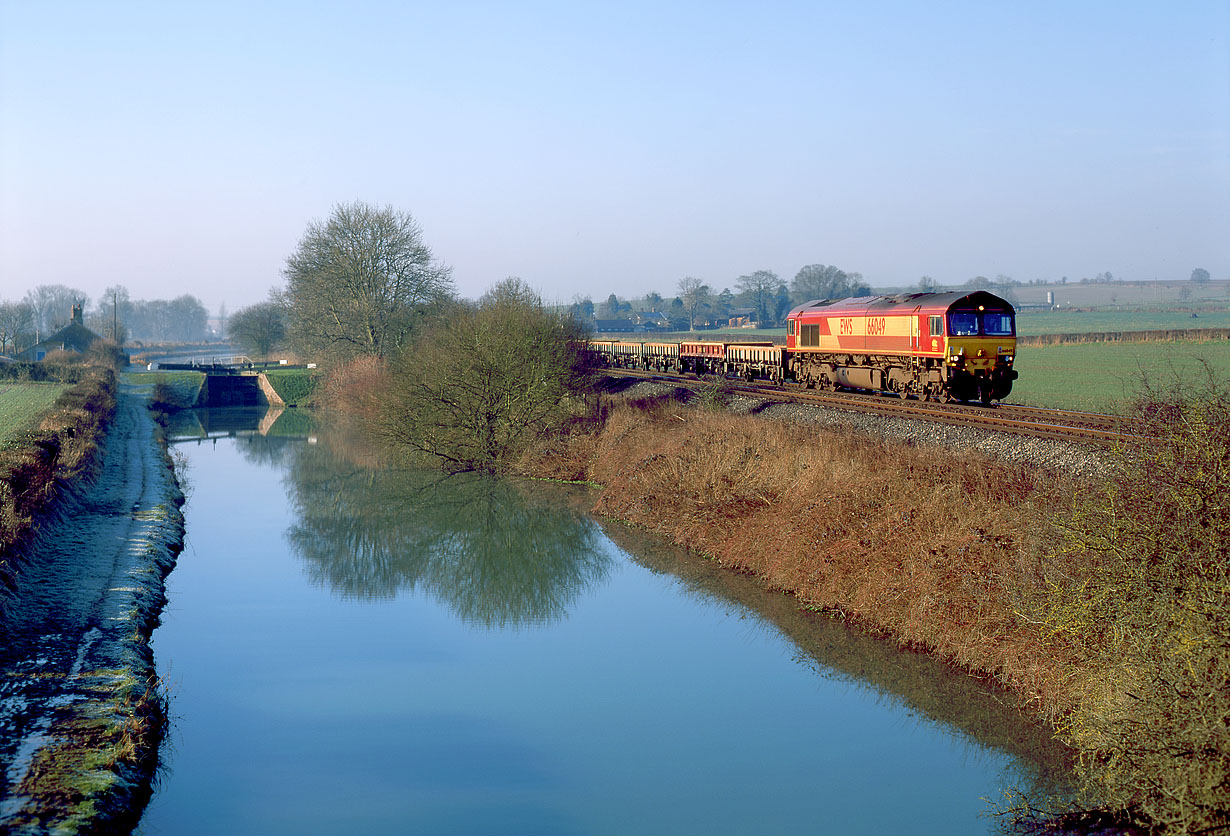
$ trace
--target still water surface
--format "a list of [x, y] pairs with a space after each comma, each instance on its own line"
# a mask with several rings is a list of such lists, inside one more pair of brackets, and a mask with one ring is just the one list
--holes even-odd
[[310, 442], [257, 435], [178, 445], [189, 461], [188, 544], [168, 582], [169, 605], [153, 641], [159, 669], [171, 686], [173, 723], [161, 784], [137, 832], [141, 834], [285, 833], [526, 834], [976, 834], [996, 832], [996, 821], [981, 815], [1005, 785], [1035, 786], [1049, 757], [1045, 734], [1022, 723], [997, 695], [914, 654], [902, 653], [801, 612], [788, 601], [630, 530], [586, 517], [587, 489], [383, 469], [338, 433], [321, 432]]

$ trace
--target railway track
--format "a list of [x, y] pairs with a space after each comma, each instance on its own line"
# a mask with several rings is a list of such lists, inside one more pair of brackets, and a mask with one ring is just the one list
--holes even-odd
[[[723, 379], [723, 383], [732, 392], [779, 402], [802, 403], [869, 413], [929, 421], [941, 424], [975, 427], [1026, 436], [1111, 446], [1140, 437], [1143, 428], [1135, 420], [1112, 415], [1005, 404], [989, 406], [954, 403], [947, 404], [844, 391], [831, 392], [808, 389], [796, 384], [774, 386]], [[631, 377], [687, 386], [705, 382], [693, 375], [681, 375], [628, 369], [606, 368], [603, 373], [616, 376]]]

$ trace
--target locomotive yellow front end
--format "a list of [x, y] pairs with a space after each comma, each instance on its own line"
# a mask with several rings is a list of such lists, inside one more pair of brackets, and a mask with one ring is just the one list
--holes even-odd
[[953, 305], [947, 312], [947, 350], [945, 364], [948, 369], [949, 392], [960, 400], [980, 399], [985, 403], [1002, 399], [1010, 393], [1013, 380], [1018, 376], [1013, 367], [1016, 354], [1015, 316], [1012, 306], [1004, 300], [985, 294], [982, 298], [970, 297]]

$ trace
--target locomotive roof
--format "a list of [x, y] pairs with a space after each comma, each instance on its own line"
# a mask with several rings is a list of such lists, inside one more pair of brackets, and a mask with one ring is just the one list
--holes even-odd
[[975, 291], [921, 292], [877, 296], [814, 300], [806, 302], [790, 311], [792, 317], [811, 312], [828, 313], [840, 311], [910, 311], [920, 308], [934, 310], [946, 310], [961, 303], [973, 306], [979, 305], [1014, 310], [1009, 302], [984, 290]]

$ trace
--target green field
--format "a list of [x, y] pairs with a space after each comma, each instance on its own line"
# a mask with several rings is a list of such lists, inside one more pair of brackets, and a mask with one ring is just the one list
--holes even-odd
[[1063, 334], [1211, 328], [1230, 328], [1230, 310], [1220, 311], [1203, 311], [1194, 319], [1190, 312], [1170, 311], [1108, 311], [1074, 312], [1066, 311], [1017, 313], [1017, 335], [1030, 336], [1050, 334]]
[[13, 437], [22, 431], [36, 426], [41, 417], [49, 411], [60, 394], [70, 387], [66, 384], [52, 383], [0, 383], [0, 446], [4, 446]]
[[1195, 386], [1205, 379], [1201, 361], [1207, 362], [1219, 381], [1230, 381], [1230, 340], [1200, 342], [1114, 343], [1094, 343], [1019, 347], [1015, 365], [1019, 377], [1005, 402], [1089, 411], [1123, 412], [1146, 379], [1153, 384], [1170, 384], [1177, 380], [1185, 386]]

